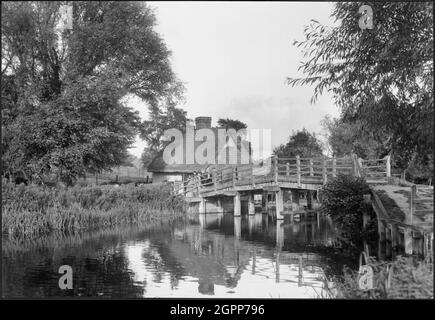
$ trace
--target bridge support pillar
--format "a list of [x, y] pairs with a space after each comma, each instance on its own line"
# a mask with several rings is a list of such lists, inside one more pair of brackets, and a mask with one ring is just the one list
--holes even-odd
[[406, 228], [404, 231], [404, 238], [405, 254], [413, 254], [413, 242], [412, 231], [410, 228]]
[[224, 210], [223, 209], [223, 205], [222, 201], [223, 202], [221, 198], [218, 198], [217, 201], [217, 212], [221, 214], [221, 212], [222, 214]]
[[283, 190], [281, 189], [277, 192], [276, 193], [275, 201], [276, 213], [276, 218], [277, 220], [281, 220], [284, 218], [282, 214], [283, 210], [284, 210], [283, 195]]
[[248, 221], [248, 228], [249, 236], [251, 236], [253, 231], [255, 227], [255, 221], [254, 219], [256, 218], [252, 215], [250, 215]]
[[205, 214], [206, 212], [206, 203], [204, 199], [200, 199], [202, 200], [199, 203], [199, 214]]
[[248, 201], [248, 214], [250, 215], [254, 215], [255, 213], [254, 196], [254, 195], [252, 192], [249, 196]]
[[311, 210], [313, 206], [312, 205], [313, 196], [312, 198], [312, 192], [311, 190], [307, 190], [307, 207], [310, 211]]
[[282, 221], [278, 220], [277, 219], [276, 226], [276, 244], [277, 248], [281, 249], [284, 243], [284, 227]]
[[395, 225], [391, 224], [390, 225], [390, 235], [392, 251], [392, 257], [393, 259], [396, 257], [397, 253], [397, 229]]
[[241, 202], [240, 193], [238, 192], [236, 192], [236, 195], [234, 197], [234, 216], [237, 217], [241, 216]]
[[263, 214], [267, 214], [268, 208], [268, 196], [267, 192], [263, 192], [262, 195], [262, 212]]
[[241, 236], [241, 217], [239, 216], [235, 216], [234, 219], [234, 235], [236, 240], [240, 240]]
[[292, 208], [294, 210], [299, 210], [299, 190], [291, 190]]

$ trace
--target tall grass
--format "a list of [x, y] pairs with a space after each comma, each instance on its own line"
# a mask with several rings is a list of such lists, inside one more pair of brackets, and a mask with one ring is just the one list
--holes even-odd
[[[359, 288], [358, 281], [359, 278], [357, 270], [345, 269], [342, 277], [337, 277], [333, 280], [336, 285], [337, 298], [346, 299], [433, 299], [433, 263], [427, 260], [421, 261], [415, 259], [411, 257], [398, 256], [393, 262], [381, 262], [377, 261], [373, 258], [369, 258], [369, 264], [373, 269], [374, 273], [373, 284], [373, 289], [369, 291], [363, 291]], [[391, 279], [388, 283], [387, 263], [392, 267]]]
[[174, 218], [183, 216], [186, 208], [184, 200], [180, 197], [171, 195], [169, 187], [149, 185], [141, 186], [127, 185], [118, 187], [108, 186], [100, 186], [57, 188], [34, 186], [17, 185], [5, 182], [2, 186], [2, 232], [12, 236], [24, 236], [29, 237], [40, 236], [55, 231], [66, 232], [70, 231], [87, 230], [131, 224], [146, 224], [161, 220]]

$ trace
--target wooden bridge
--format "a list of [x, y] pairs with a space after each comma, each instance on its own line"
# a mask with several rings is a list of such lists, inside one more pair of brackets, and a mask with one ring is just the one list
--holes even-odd
[[222, 197], [233, 197], [234, 205], [234, 215], [238, 217], [241, 213], [241, 197], [248, 197], [248, 214], [254, 214], [254, 194], [274, 193], [277, 219], [282, 219], [283, 203], [283, 194], [290, 191], [292, 201], [299, 203], [298, 189], [307, 193], [307, 208], [311, 209], [313, 194], [318, 200], [321, 187], [330, 179], [340, 174], [365, 177], [369, 183], [386, 184], [391, 176], [390, 161], [390, 156], [381, 159], [363, 160], [355, 156], [339, 158], [302, 158], [297, 156], [293, 158], [271, 157], [262, 166], [253, 164], [228, 166], [223, 168], [210, 170], [210, 172], [197, 175], [186, 181], [179, 183], [175, 188], [176, 194], [183, 194], [188, 202], [199, 203], [199, 212], [204, 214], [207, 202], [213, 202], [219, 213], [222, 209]]
[[[223, 200], [232, 197], [234, 217], [241, 216], [241, 199], [246, 198], [248, 205], [248, 215], [255, 214], [254, 194], [266, 195], [271, 194], [277, 220], [284, 219], [285, 204], [291, 203], [292, 209], [291, 214], [295, 213], [293, 203], [299, 208], [300, 194], [304, 193], [306, 197], [306, 206], [304, 212], [312, 208], [314, 201], [321, 201], [321, 188], [329, 180], [340, 174], [362, 177], [368, 182], [372, 191], [368, 200], [377, 214], [380, 242], [390, 241], [392, 247], [398, 245], [404, 247], [406, 253], [424, 252], [424, 256], [432, 257], [433, 235], [433, 187], [423, 186], [418, 186], [402, 180], [398, 184], [398, 179], [391, 173], [390, 158], [363, 160], [354, 155], [350, 157], [336, 158], [283, 158], [273, 157], [264, 165], [235, 165], [212, 170], [175, 185], [175, 192], [184, 195], [187, 201], [198, 205], [199, 213], [206, 213], [208, 206], [213, 205], [212, 212], [223, 213]], [[390, 192], [392, 198], [401, 196], [405, 199], [393, 199], [401, 211], [405, 213], [406, 219], [401, 219], [394, 215], [394, 210], [387, 209], [387, 204], [378, 197], [380, 193]], [[266, 209], [269, 204], [267, 200], [265, 204]], [[287, 194], [287, 201], [283, 200]]]

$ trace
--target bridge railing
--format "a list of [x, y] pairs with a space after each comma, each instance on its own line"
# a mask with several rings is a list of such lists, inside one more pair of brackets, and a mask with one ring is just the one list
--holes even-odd
[[260, 183], [265, 183], [294, 182], [298, 184], [305, 183], [314, 183], [325, 184], [329, 179], [341, 174], [360, 176], [370, 180], [385, 180], [390, 176], [389, 157], [382, 159], [367, 160], [359, 159], [355, 156], [338, 158], [334, 157], [330, 158], [325, 157], [321, 158], [302, 158], [298, 156], [294, 158], [272, 157], [271, 161], [262, 166], [251, 164], [230, 166], [218, 169], [212, 169], [210, 172], [193, 177], [183, 182], [179, 188], [174, 192], [198, 197], [201, 192], [217, 191], [228, 188], [234, 188], [238, 186], [253, 185]]
[[391, 171], [390, 156], [387, 156], [381, 159], [370, 159], [366, 160], [362, 159], [358, 159], [358, 162], [360, 171], [360, 175], [365, 178], [369, 181], [378, 180], [382, 180], [387, 179], [391, 177]]
[[433, 222], [433, 209], [434, 191], [433, 186], [419, 185], [412, 185], [410, 190], [409, 203], [411, 224], [413, 223], [413, 219], [414, 215], [419, 216], [423, 221], [428, 222]]
[[348, 157], [338, 158], [334, 157], [330, 158], [303, 158], [298, 157], [294, 158], [277, 158], [276, 163], [277, 165], [278, 177], [291, 180], [295, 178], [298, 183], [320, 181], [323, 183], [327, 182], [329, 178], [333, 178], [340, 174], [353, 174], [354, 170], [352, 158]]

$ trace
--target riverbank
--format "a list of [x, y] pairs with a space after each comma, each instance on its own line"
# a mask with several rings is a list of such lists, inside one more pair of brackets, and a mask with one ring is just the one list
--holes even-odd
[[378, 261], [371, 256], [367, 264], [370, 265], [373, 271], [373, 289], [366, 291], [360, 290], [359, 285], [360, 277], [357, 270], [345, 269], [343, 276], [334, 278], [336, 285], [337, 298], [342, 299], [433, 299], [433, 262], [426, 260], [420, 260], [410, 256], [399, 256], [393, 261]]
[[135, 187], [134, 185], [114, 186], [99, 186], [54, 188], [32, 185], [28, 186], [5, 183], [2, 186], [2, 233], [12, 237], [36, 237], [48, 234], [55, 231], [66, 232], [86, 231], [110, 227], [134, 224], [144, 225], [158, 221], [181, 217], [186, 213], [186, 206], [183, 198], [171, 195], [170, 187], [161, 185], [147, 185]]

